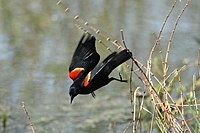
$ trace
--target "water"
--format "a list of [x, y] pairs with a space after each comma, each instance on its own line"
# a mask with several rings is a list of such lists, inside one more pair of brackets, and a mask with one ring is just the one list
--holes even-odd
[[[94, 100], [90, 95], [86, 96], [79, 96], [75, 99], [74, 104], [70, 105], [68, 91], [69, 87], [72, 82], [66, 75], [73, 51], [81, 36], [82, 31], [75, 27], [73, 21], [72, 17], [64, 13], [62, 9], [56, 5], [56, 1], [47, 1], [37, 0], [33, 1], [27, 0], [16, 1], [6, 0], [0, 0], [0, 102], [0, 114], [5, 113], [8, 118], [6, 124], [6, 129], [3, 133], [30, 133], [31, 131], [20, 104], [24, 101], [35, 127], [37, 133], [43, 133], [74, 133], [78, 132], [83, 133], [93, 132], [97, 133], [108, 132], [122, 132], [128, 124], [131, 115], [130, 104], [128, 97], [129, 91], [129, 85], [121, 83], [114, 82], [96, 92], [97, 97]], [[126, 0], [115, 0], [109, 1], [103, 0], [97, 1], [87, 0], [83, 1], [80, 0], [76, 1], [66, 1], [73, 12], [78, 14], [89, 22], [112, 38], [120, 40], [120, 28], [124, 30], [127, 45], [134, 54], [145, 65], [151, 48], [155, 41], [155, 37], [154, 33], [158, 33], [165, 17], [171, 7], [173, 1], [148, 1], [142, 0], [138, 1]], [[200, 18], [199, 13], [200, 5], [200, 1], [191, 1], [180, 21], [174, 36], [169, 58], [170, 69], [174, 69], [183, 65], [184, 61], [194, 62], [196, 60], [199, 47], [200, 25]], [[163, 51], [165, 51], [174, 22], [184, 5], [184, 1], [177, 3], [176, 7], [167, 24], [163, 32], [161, 43]], [[185, 72], [187, 84], [191, 84], [191, 80], [192, 74], [198, 70], [192, 67], [189, 72]], [[110, 53], [98, 42], [97, 47], [103, 57]], [[112, 50], [116, 50], [112, 45], [106, 42], [106, 45], [112, 48]], [[2, 123], [0, 125], [0, 131], [3, 132]], [[116, 75], [120, 71], [116, 71], [111, 75]], [[127, 73], [122, 75], [127, 78]]]

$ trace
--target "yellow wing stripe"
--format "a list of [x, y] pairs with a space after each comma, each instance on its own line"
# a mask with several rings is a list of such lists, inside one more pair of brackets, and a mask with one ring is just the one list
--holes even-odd
[[87, 87], [89, 85], [90, 75], [91, 77], [91, 72], [89, 72], [84, 81], [84, 87]]

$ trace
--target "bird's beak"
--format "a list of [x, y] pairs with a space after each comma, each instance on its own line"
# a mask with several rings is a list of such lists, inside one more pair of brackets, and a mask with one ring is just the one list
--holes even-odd
[[74, 98], [72, 95], [71, 98], [70, 104], [72, 104], [72, 102]]

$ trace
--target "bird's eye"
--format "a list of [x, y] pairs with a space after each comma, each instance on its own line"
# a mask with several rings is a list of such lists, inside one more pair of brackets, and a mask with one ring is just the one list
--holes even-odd
[[70, 93], [69, 91], [70, 96], [76, 95], [77, 91], [76, 93], [76, 88], [74, 87], [70, 87]]

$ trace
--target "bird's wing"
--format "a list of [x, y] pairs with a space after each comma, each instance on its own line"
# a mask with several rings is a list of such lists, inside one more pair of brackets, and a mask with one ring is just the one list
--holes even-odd
[[73, 80], [74, 80], [79, 76], [80, 72], [84, 72], [87, 75], [90, 71], [94, 69], [94, 68], [98, 63], [100, 59], [100, 57], [96, 50], [95, 45], [95, 37], [88, 33], [84, 33], [82, 37], [79, 42], [77, 47], [72, 58], [71, 65], [70, 63], [69, 70], [69, 77]]

